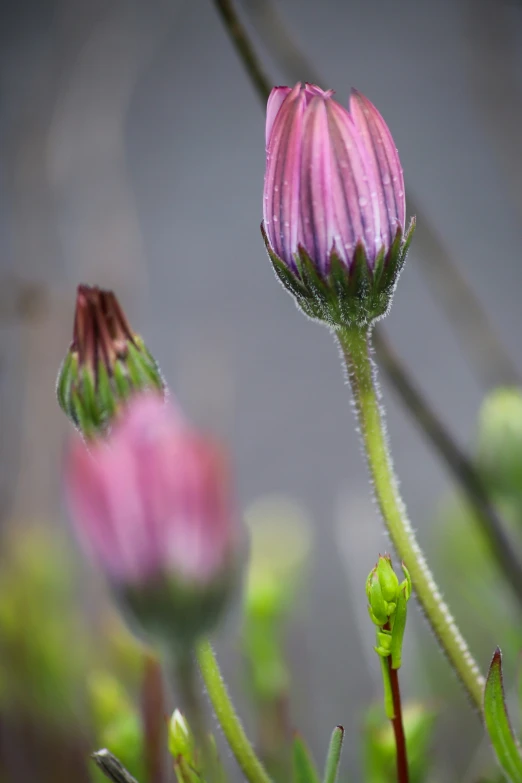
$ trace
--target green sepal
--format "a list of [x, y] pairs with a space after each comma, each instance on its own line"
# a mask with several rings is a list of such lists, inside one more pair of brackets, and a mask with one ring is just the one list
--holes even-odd
[[320, 779], [310, 753], [304, 741], [300, 736], [295, 736], [293, 744], [293, 783], [320, 783]]
[[385, 256], [384, 250], [378, 254], [372, 268], [361, 241], [356, 247], [353, 260], [349, 268], [345, 265], [336, 252], [332, 251], [328, 260], [328, 271], [320, 271], [301, 245], [294, 257], [296, 269], [291, 269], [273, 252], [263, 225], [261, 230], [275, 273], [286, 290], [293, 295], [299, 308], [310, 318], [326, 323], [332, 330], [366, 326], [384, 316], [388, 311], [399, 275], [403, 267], [415, 225], [413, 218], [405, 235], [398, 227], [393, 243]]
[[382, 592], [383, 597], [386, 602], [395, 601], [397, 597], [399, 582], [398, 578], [393, 569], [390, 557], [385, 555], [386, 556], [380, 556], [377, 565], [377, 573]]
[[512, 730], [505, 702], [502, 671], [502, 659], [501, 650], [497, 648], [491, 662], [485, 687], [484, 698], [484, 717], [486, 726], [498, 763], [511, 783], [522, 783], [522, 755], [520, 746]]
[[332, 733], [326, 760], [323, 783], [336, 783], [338, 776], [344, 736], [344, 728], [340, 725], [335, 727]]
[[57, 398], [60, 406], [67, 415], [70, 415], [71, 381], [77, 372], [78, 362], [78, 357], [75, 352], [69, 351], [63, 362], [58, 375], [56, 389]]
[[177, 783], [202, 783], [203, 779], [199, 771], [193, 768], [188, 760], [180, 754], [174, 758], [174, 767]]
[[100, 424], [105, 425], [116, 415], [117, 405], [108, 372], [104, 362], [101, 359], [98, 363], [97, 384], [97, 392], [98, 404], [100, 408]]
[[121, 360], [117, 360], [114, 364], [113, 369], [113, 377], [118, 397], [122, 401], [127, 400], [131, 392], [131, 384], [123, 362]]

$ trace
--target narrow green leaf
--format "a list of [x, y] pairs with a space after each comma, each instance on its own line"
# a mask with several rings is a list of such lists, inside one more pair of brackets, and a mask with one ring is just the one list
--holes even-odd
[[498, 647], [495, 652], [490, 666], [485, 688], [484, 699], [484, 712], [486, 727], [499, 764], [511, 783], [522, 783], [522, 761], [521, 750], [512, 730], [505, 703], [502, 672], [502, 659], [501, 652]]
[[326, 761], [324, 777], [324, 783], [336, 783], [337, 779], [341, 755], [344, 736], [344, 728], [341, 726], [337, 726], [333, 731], [331, 738]]
[[293, 783], [319, 783], [319, 777], [312, 759], [306, 745], [301, 737], [296, 736], [293, 745]]

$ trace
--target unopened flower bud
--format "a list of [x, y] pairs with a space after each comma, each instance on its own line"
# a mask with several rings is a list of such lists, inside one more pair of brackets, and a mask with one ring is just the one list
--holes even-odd
[[168, 738], [168, 744], [169, 750], [174, 758], [181, 757], [185, 759], [189, 764], [193, 764], [194, 760], [194, 752], [195, 748], [194, 739], [192, 732], [185, 718], [177, 708], [173, 714], [169, 723]]
[[391, 563], [391, 559], [389, 555], [382, 556], [379, 556], [379, 560], [377, 564], [377, 568], [378, 580], [381, 587], [383, 597], [388, 602], [396, 600], [399, 583], [398, 578], [394, 571]]
[[367, 580], [366, 589], [369, 605], [368, 607], [371, 619], [376, 625], [381, 626], [387, 623], [391, 615], [395, 612], [399, 593], [399, 580], [393, 569], [390, 556], [388, 555], [380, 555], [377, 565], [372, 569]]
[[57, 383], [57, 395], [60, 406], [86, 438], [105, 432], [122, 405], [136, 392], [151, 389], [164, 393], [164, 383], [159, 367], [147, 349], [141, 337], [132, 331], [114, 293], [94, 287], [79, 285], [77, 293], [73, 339], [68, 353], [61, 367]]
[[386, 624], [392, 611], [389, 606], [389, 604], [384, 598], [377, 568], [376, 566], [370, 574], [367, 583], [368, 611], [373, 622], [378, 626], [382, 626]]
[[184, 649], [214, 625], [235, 585], [239, 559], [239, 531], [231, 501], [229, 481], [221, 450], [189, 426], [176, 408], [155, 394], [147, 393], [132, 397], [106, 439], [93, 441], [89, 446], [77, 437], [70, 450], [66, 467], [66, 482], [72, 515], [81, 538], [105, 573], [128, 614], [151, 639], [176, 643]]
[[327, 323], [333, 329], [369, 324], [386, 314], [411, 239], [413, 226], [406, 232], [405, 194], [402, 168], [392, 136], [382, 117], [370, 101], [357, 91], [351, 93], [349, 111], [334, 100], [332, 90], [325, 91], [314, 85], [298, 83], [294, 88], [277, 87], [272, 90], [267, 104], [263, 236], [276, 274], [307, 316]]

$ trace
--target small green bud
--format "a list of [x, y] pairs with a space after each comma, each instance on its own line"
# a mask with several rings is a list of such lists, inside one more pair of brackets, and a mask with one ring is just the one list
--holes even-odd
[[390, 617], [394, 613], [399, 592], [399, 581], [393, 569], [389, 555], [379, 556], [379, 561], [369, 574], [366, 584], [366, 592], [369, 604], [368, 608], [371, 619], [377, 625], [381, 627], [387, 623]]
[[399, 584], [398, 578], [394, 571], [391, 563], [391, 559], [389, 555], [385, 555], [383, 556], [379, 556], [379, 560], [377, 564], [377, 573], [383, 596], [386, 601], [391, 602], [396, 600]]
[[383, 626], [388, 620], [390, 613], [388, 602], [384, 599], [377, 569], [375, 569], [370, 582], [369, 591], [369, 605], [370, 615], [373, 621], [376, 625]]
[[77, 293], [73, 340], [59, 373], [57, 384], [57, 395], [60, 406], [66, 414], [87, 438], [105, 433], [120, 408], [134, 392], [150, 389], [165, 394], [165, 385], [159, 368], [140, 337], [133, 333], [113, 292], [80, 284]]
[[195, 751], [194, 739], [190, 728], [185, 718], [177, 708], [173, 714], [169, 723], [168, 738], [168, 743], [169, 751], [175, 759], [179, 757], [183, 758], [192, 765], [194, 761], [194, 749]]

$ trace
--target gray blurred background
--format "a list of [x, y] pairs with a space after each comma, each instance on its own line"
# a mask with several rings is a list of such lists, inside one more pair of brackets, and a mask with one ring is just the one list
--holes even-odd
[[[5, 521], [41, 517], [61, 523], [60, 460], [68, 426], [54, 399], [55, 374], [70, 339], [75, 287], [80, 282], [114, 287], [135, 329], [145, 336], [175, 394], [196, 422], [215, 431], [229, 444], [237, 470], [237, 489], [242, 507], [263, 494], [286, 494], [306, 507], [315, 528], [313, 561], [304, 609], [292, 627], [289, 645], [294, 675], [294, 722], [321, 754], [332, 726], [342, 722], [348, 730], [350, 755], [355, 758], [363, 708], [380, 694], [379, 671], [365, 617], [364, 577], [387, 544], [374, 508], [335, 345], [326, 330], [304, 320], [274, 277], [260, 237], [264, 159], [264, 113], [210, 0], [23, 0], [2, 5], [0, 37], [0, 505]], [[345, 103], [352, 84], [369, 96], [387, 120], [400, 152], [407, 184], [419, 208], [482, 304], [500, 340], [522, 372], [521, 327], [522, 157], [519, 150], [522, 109], [522, 7], [518, 2], [446, 0], [277, 0], [276, 7], [315, 68]], [[460, 444], [470, 445], [484, 388], [421, 267], [438, 259], [425, 257], [415, 240], [384, 330]], [[421, 543], [431, 550], [435, 509], [452, 481], [385, 383], [390, 439], [405, 498]], [[467, 736], [467, 748], [452, 765], [462, 781], [481, 729], [463, 701], [444, 716], [442, 741], [450, 759], [456, 732]], [[439, 683], [420, 681], [423, 622], [415, 623], [403, 678], [408, 695], [436, 699]], [[221, 639], [220, 656], [235, 692], [233, 624]], [[288, 76], [257, 37], [275, 82], [287, 83]], [[250, 13], [258, 4], [244, 0], [239, 6], [255, 37]], [[444, 568], [435, 567], [444, 589]]]

